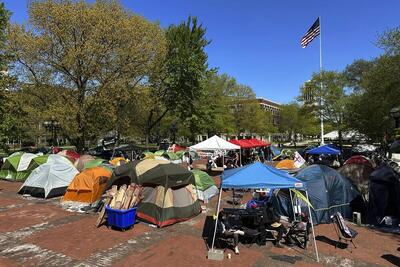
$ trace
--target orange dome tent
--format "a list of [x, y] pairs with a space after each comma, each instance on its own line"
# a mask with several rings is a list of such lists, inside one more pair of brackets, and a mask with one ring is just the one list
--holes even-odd
[[73, 201], [89, 203], [93, 203], [100, 198], [104, 190], [106, 184], [112, 174], [108, 169], [101, 167], [96, 167], [84, 170], [76, 176], [68, 187], [62, 201]]
[[277, 165], [275, 167], [278, 169], [294, 169], [296, 168], [294, 164], [294, 160], [286, 159], [284, 160], [283, 160], [277, 163]]

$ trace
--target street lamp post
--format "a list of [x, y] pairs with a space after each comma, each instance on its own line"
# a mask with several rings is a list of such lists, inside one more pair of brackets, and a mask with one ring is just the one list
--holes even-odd
[[398, 130], [396, 129], [400, 128], [400, 109], [399, 107], [395, 107], [390, 110], [390, 115], [395, 121], [395, 129]]
[[176, 140], [176, 135], [177, 129], [176, 124], [172, 124], [170, 130], [172, 134], [173, 139], [172, 142], [174, 145]]
[[52, 143], [51, 141], [52, 146], [56, 146], [58, 145], [57, 138], [57, 132], [60, 128], [59, 122], [54, 119], [54, 117], [52, 117], [50, 121], [45, 121], [43, 124], [46, 130], [50, 132], [51, 132], [52, 136]]

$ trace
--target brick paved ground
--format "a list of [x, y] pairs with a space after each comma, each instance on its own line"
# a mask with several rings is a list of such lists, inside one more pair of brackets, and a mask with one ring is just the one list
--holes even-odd
[[[229, 250], [225, 250], [225, 256], [230, 252], [233, 258], [218, 262], [206, 260], [207, 250], [206, 244], [202, 238], [204, 225], [207, 215], [211, 215], [215, 206], [216, 199], [207, 205], [209, 209], [207, 213], [201, 214], [191, 220], [161, 229], [157, 229], [142, 223], [136, 224], [134, 228], [125, 232], [110, 230], [103, 226], [97, 229], [94, 225], [97, 215], [73, 213], [62, 210], [58, 204], [59, 199], [46, 200], [36, 199], [25, 199], [16, 194], [21, 184], [4, 181], [0, 181], [0, 266], [164, 266], [276, 266], [396, 266], [400, 261], [400, 236], [391, 234], [387, 234], [361, 227], [355, 227], [359, 234], [356, 240], [357, 249], [335, 249], [331, 242], [336, 238], [331, 225], [321, 225], [316, 227], [317, 243], [320, 253], [321, 260], [319, 264], [314, 261], [314, 253], [312, 244], [306, 251], [298, 248], [288, 248], [278, 249], [269, 244], [261, 247], [254, 245], [250, 247], [240, 244], [240, 255], [236, 255]], [[229, 198], [228, 194], [224, 193], [224, 199]]]

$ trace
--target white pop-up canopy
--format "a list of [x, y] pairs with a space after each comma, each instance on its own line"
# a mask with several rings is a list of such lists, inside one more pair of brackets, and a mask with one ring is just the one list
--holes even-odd
[[239, 150], [240, 146], [231, 143], [215, 135], [214, 136], [204, 141], [190, 147], [190, 149], [195, 150]]

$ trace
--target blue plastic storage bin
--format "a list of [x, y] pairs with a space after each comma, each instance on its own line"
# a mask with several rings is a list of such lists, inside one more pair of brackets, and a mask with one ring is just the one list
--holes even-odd
[[107, 220], [108, 226], [122, 228], [120, 229], [125, 229], [130, 227], [134, 225], [135, 224], [136, 212], [136, 207], [126, 210], [119, 210], [113, 209], [107, 206], [106, 208]]

